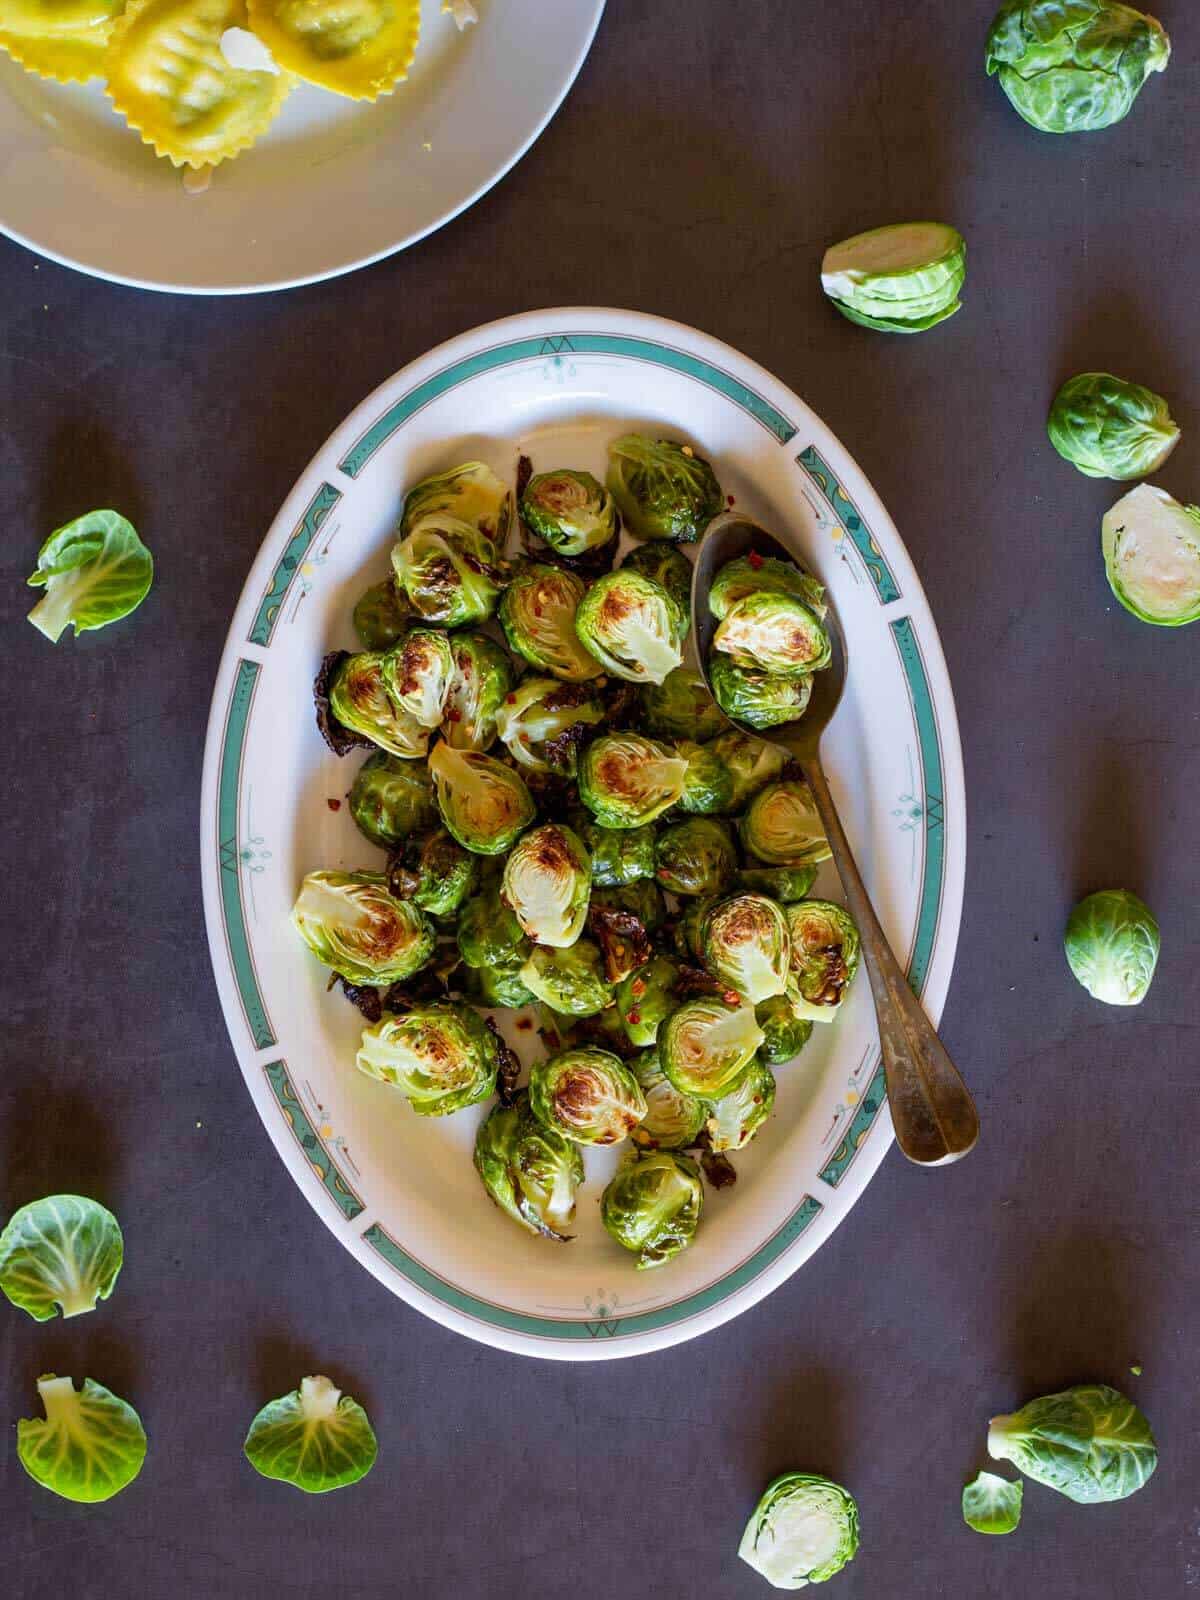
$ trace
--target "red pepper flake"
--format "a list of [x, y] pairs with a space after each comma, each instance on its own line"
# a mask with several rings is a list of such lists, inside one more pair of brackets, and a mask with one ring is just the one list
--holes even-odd
[[756, 552], [751, 551], [748, 555], [747, 560], [752, 569], [757, 571], [763, 566], [763, 557]]
[[730, 507], [732, 507], [737, 503], [734, 495], [728, 493], [727, 498], [727, 502]]
[[516, 1026], [519, 1030], [526, 1031], [531, 1029], [533, 1025], [529, 1018], [523, 1017], [517, 1019]]
[[459, 723], [462, 719], [462, 714], [460, 710], [456, 708], [449, 708], [446, 713], [446, 720], [452, 723]]
[[334, 798], [327, 798], [327, 803], [328, 807], [331, 811], [336, 812], [340, 810], [342, 803], [340, 799]]
[[510, 705], [515, 703], [516, 697], [514, 693], [510, 693], [505, 696], [506, 703]]
[[640, 1023], [641, 1019], [641, 1014], [639, 1010], [633, 1009], [628, 1012], [625, 1019], [630, 1023], [636, 1025]]
[[543, 616], [543, 607], [539, 604], [535, 603], [533, 607], [534, 615], [539, 618]]
[[644, 980], [636, 977], [631, 984], [631, 992], [634, 998], [640, 998], [646, 992], [646, 984]]

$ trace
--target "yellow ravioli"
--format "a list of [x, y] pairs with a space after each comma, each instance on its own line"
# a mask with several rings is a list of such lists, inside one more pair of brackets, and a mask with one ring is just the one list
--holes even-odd
[[74, 37], [91, 34], [94, 29], [112, 21], [124, 8], [125, 0], [0, 0], [0, 35], [36, 38]]
[[0, 32], [0, 49], [26, 70], [41, 77], [63, 83], [84, 83], [104, 76], [106, 46], [112, 31], [112, 23], [106, 21], [83, 33], [42, 38], [36, 38]]
[[417, 47], [420, 25], [420, 0], [247, 0], [251, 27], [281, 65], [310, 83], [352, 99], [372, 101], [389, 92], [406, 76]]
[[288, 75], [230, 67], [221, 50], [221, 37], [228, 28], [247, 25], [243, 0], [133, 0], [116, 27], [107, 55], [108, 93], [118, 111], [146, 143], [177, 166], [201, 167], [215, 165], [252, 145], [277, 114], [292, 85]]

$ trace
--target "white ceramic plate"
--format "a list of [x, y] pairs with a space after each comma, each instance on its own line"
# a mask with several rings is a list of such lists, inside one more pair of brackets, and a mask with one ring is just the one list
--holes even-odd
[[474, 202], [514, 164], [541, 132], [563, 99], [585, 58], [605, 0], [476, 0], [480, 21], [460, 34], [437, 0], [422, 0], [422, 39], [409, 79], [373, 106], [353, 102], [298, 84], [277, 120], [253, 149], [216, 169], [210, 189], [198, 196], [185, 193], [179, 171], [153, 154], [113, 111], [101, 85], [56, 85], [34, 77], [0, 54], [0, 231], [49, 257], [102, 277], [150, 288], [209, 294], [278, 289], [326, 278], [368, 264], [427, 235]]
[[[683, 326], [631, 313], [579, 309], [526, 314], [476, 330], [435, 350], [385, 383], [344, 422], [301, 477], [264, 542], [234, 617], [214, 693], [203, 780], [202, 862], [209, 940], [228, 1029], [257, 1110], [301, 1189], [344, 1246], [397, 1295], [446, 1326], [501, 1348], [566, 1360], [615, 1358], [680, 1342], [733, 1317], [776, 1287], [825, 1241], [854, 1204], [891, 1143], [869, 987], [861, 977], [834, 1026], [821, 1026], [798, 1061], [779, 1069], [776, 1113], [753, 1144], [736, 1157], [737, 1186], [709, 1194], [695, 1244], [664, 1268], [642, 1273], [601, 1228], [597, 1200], [618, 1153], [589, 1150], [575, 1241], [559, 1248], [525, 1235], [486, 1198], [469, 1158], [482, 1107], [444, 1119], [419, 1119], [393, 1090], [358, 1073], [353, 1063], [361, 1020], [289, 929], [288, 912], [305, 871], [382, 862], [356, 831], [343, 801], [360, 759], [335, 760], [315, 729], [308, 687], [325, 650], [356, 647], [349, 614], [360, 591], [385, 573], [402, 490], [428, 473], [477, 457], [511, 477], [519, 448], [541, 469], [569, 464], [602, 473], [607, 441], [631, 425], [689, 438], [711, 461], [736, 505], [791, 542], [831, 588], [849, 643], [849, 686], [826, 743], [831, 780], [882, 922], [936, 1020], [950, 983], [964, 885], [965, 801], [954, 703], [935, 627], [915, 573], [889, 517], [847, 452], [793, 393], [730, 348]], [[527, 1060], [537, 1036], [498, 1018]], [[838, 893], [828, 867], [818, 888]]]

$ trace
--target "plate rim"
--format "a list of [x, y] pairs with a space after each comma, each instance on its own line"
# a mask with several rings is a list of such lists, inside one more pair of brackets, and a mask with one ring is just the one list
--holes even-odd
[[[332, 1215], [330, 1179], [303, 1153], [292, 1117], [304, 1108], [285, 1109], [282, 1094], [268, 1084], [265, 1068], [279, 1064], [291, 1088], [282, 1048], [249, 1044], [241, 995], [226, 947], [226, 927], [220, 913], [218, 787], [225, 729], [239, 664], [254, 645], [251, 634], [288, 543], [321, 485], [334, 476], [353, 482], [342, 466], [349, 449], [404, 395], [451, 363], [521, 337], [561, 338], [587, 327], [665, 345], [717, 366], [808, 429], [836, 466], [835, 496], [848, 479], [856, 494], [848, 509], [867, 508], [866, 537], [897, 592], [891, 597], [873, 569], [870, 574], [881, 606], [903, 606], [905, 620], [920, 622], [919, 653], [935, 721], [946, 811], [958, 825], [943, 832], [942, 885], [923, 998], [935, 1023], [940, 1019], [957, 951], [965, 880], [966, 797], [956, 705], [938, 633], [923, 587], [898, 531], [861, 469], [825, 423], [795, 393], [755, 362], [708, 334], [656, 315], [596, 307], [563, 307], [522, 313], [480, 325], [432, 348], [379, 384], [328, 436], [295, 482], [259, 547], [231, 618], [217, 671], [207, 729], [201, 796], [201, 868], [209, 952], [230, 1042], [261, 1122], [298, 1186], [341, 1244], [399, 1299], [453, 1331], [510, 1352], [568, 1361], [618, 1359], [672, 1346], [727, 1322], [767, 1296], [813, 1255], [851, 1211], [893, 1143], [886, 1103], [872, 1113], [848, 1162], [817, 1198], [806, 1194], [787, 1222], [755, 1250], [755, 1259], [792, 1225], [810, 1203], [814, 1208], [760, 1272], [707, 1306], [651, 1330], [617, 1334], [620, 1322], [638, 1320], [636, 1316], [609, 1317], [600, 1305], [595, 1320], [577, 1323], [585, 1332], [551, 1338], [476, 1320], [415, 1283], [384, 1258], [374, 1233], [390, 1239], [379, 1219], [342, 1208]], [[700, 1299], [735, 1274], [731, 1273], [687, 1298]], [[884, 533], [884, 550], [875, 546], [872, 530]], [[535, 1320], [513, 1311], [514, 1322]]]

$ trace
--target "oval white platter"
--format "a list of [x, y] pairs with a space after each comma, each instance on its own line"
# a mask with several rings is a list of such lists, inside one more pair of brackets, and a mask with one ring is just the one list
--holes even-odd
[[[861, 976], [835, 1025], [819, 1027], [798, 1060], [778, 1069], [776, 1113], [753, 1144], [735, 1157], [737, 1185], [708, 1195], [695, 1244], [661, 1269], [642, 1273], [599, 1224], [599, 1195], [619, 1153], [589, 1150], [575, 1240], [558, 1247], [526, 1235], [490, 1203], [471, 1165], [473, 1138], [486, 1107], [438, 1120], [417, 1117], [398, 1094], [353, 1067], [361, 1020], [290, 930], [288, 912], [306, 870], [383, 864], [357, 832], [344, 802], [360, 757], [336, 760], [314, 727], [309, 685], [325, 650], [357, 647], [349, 615], [359, 592], [385, 574], [403, 489], [428, 474], [476, 457], [511, 478], [520, 450], [540, 469], [571, 464], [603, 474], [607, 441], [630, 426], [689, 440], [710, 460], [736, 506], [790, 542], [830, 587], [847, 636], [850, 667], [846, 697], [825, 742], [832, 783], [881, 919], [935, 1021], [946, 998], [958, 934], [964, 878], [965, 798], [954, 703], [937, 633], [915, 571], [885, 510], [844, 448], [800, 400], [763, 370], [714, 339], [661, 319], [606, 309], [533, 312], [480, 328], [436, 349], [385, 383], [344, 422], [303, 474], [264, 541], [233, 619], [212, 702], [203, 781], [202, 866], [209, 942], [228, 1028], [256, 1109], [298, 1185], [341, 1243], [400, 1298], [446, 1326], [500, 1348], [564, 1360], [608, 1359], [665, 1347], [727, 1321], [772, 1291], [830, 1237], [870, 1180], [892, 1141], [868, 985]], [[508, 1013], [495, 1014], [527, 1063], [541, 1044]], [[817, 889], [836, 898], [838, 881], [827, 865]]]
[[44, 255], [97, 276], [143, 287], [201, 294], [241, 293], [297, 286], [353, 270], [412, 244], [463, 211], [498, 181], [532, 144], [563, 100], [588, 53], [605, 0], [476, 0], [479, 21], [460, 32], [437, 0], [422, 0], [421, 42], [407, 81], [374, 104], [356, 103], [299, 83], [277, 119], [253, 148], [215, 170], [210, 187], [200, 195], [185, 192], [180, 171], [154, 155], [115, 113], [101, 83], [61, 85], [39, 79], [0, 54], [0, 231]]

